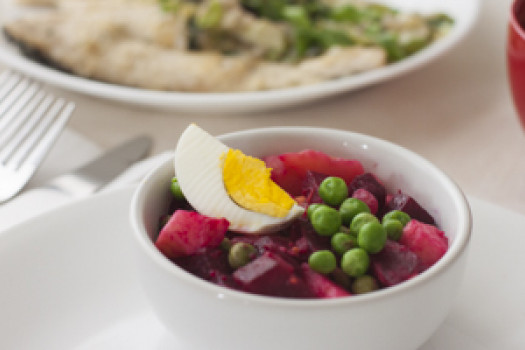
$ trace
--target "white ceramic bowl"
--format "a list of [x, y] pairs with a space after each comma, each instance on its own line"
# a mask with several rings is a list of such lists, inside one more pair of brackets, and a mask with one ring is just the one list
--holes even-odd
[[450, 246], [446, 254], [432, 267], [418, 276], [399, 285], [368, 294], [327, 300], [301, 300], [259, 296], [232, 290], [212, 284], [188, 273], [165, 258], [153, 245], [152, 239], [157, 229], [159, 216], [166, 211], [170, 196], [168, 185], [174, 173], [172, 161], [167, 162], [156, 169], [140, 184], [132, 200], [130, 216], [134, 230], [132, 237], [137, 248], [136, 258], [141, 281], [155, 312], [168, 329], [185, 344], [184, 349], [251, 349], [302, 349], [415, 350], [428, 339], [446, 317], [462, 279], [471, 231], [471, 216], [468, 204], [460, 189], [446, 175], [425, 159], [406, 149], [388, 142], [356, 133], [327, 129], [296, 127], [279, 127], [250, 130], [223, 135], [219, 138], [230, 147], [237, 148], [250, 155], [261, 156], [301, 150], [307, 148], [323, 151], [331, 155], [360, 159], [367, 170], [377, 174], [391, 192], [400, 189], [417, 199], [419, 203], [431, 213], [449, 238]]

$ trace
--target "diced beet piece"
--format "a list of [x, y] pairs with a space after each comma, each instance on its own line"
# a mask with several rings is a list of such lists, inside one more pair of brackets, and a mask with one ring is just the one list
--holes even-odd
[[371, 267], [374, 274], [380, 283], [384, 286], [392, 286], [400, 283], [418, 274], [420, 271], [419, 267], [420, 263], [417, 255], [406, 247], [392, 240], [387, 240], [387, 241], [383, 249], [379, 253], [371, 255]]
[[292, 241], [286, 237], [278, 236], [262, 236], [255, 240], [253, 244], [258, 250], [261, 254], [265, 251], [271, 251], [284, 253], [292, 246]]
[[358, 175], [364, 172], [363, 166], [359, 161], [355, 160], [333, 157], [319, 151], [309, 150], [304, 150], [300, 152], [290, 153], [286, 153], [276, 156], [265, 157], [264, 160], [268, 167], [272, 168], [272, 179], [281, 187], [294, 196], [301, 195], [299, 188], [306, 176], [306, 172], [310, 171], [331, 176], [337, 176], [343, 178], [348, 184]]
[[316, 297], [321, 298], [333, 298], [347, 296], [351, 295], [348, 291], [341, 287], [336, 284], [327, 277], [319, 273], [312, 270], [306, 262], [301, 265], [302, 274], [306, 283], [308, 287]]
[[261, 237], [254, 235], [230, 235], [229, 240], [230, 238], [231, 244], [233, 244], [239, 242], [247, 243], [253, 245], [254, 245], [255, 241], [256, 241]]
[[219, 285], [235, 288], [236, 284], [231, 276], [232, 270], [227, 260], [227, 252], [217, 247], [211, 248], [204, 248], [198, 253], [192, 255], [175, 258], [173, 261], [182, 268], [191, 273], [201, 278], [215, 283]]
[[404, 227], [404, 230], [399, 242], [407, 247], [418, 256], [424, 267], [429, 267], [441, 258], [446, 252], [448, 248], [448, 240], [443, 231], [432, 225], [426, 224], [413, 219]]
[[309, 289], [304, 279], [295, 273], [291, 274], [286, 283], [284, 288], [282, 289], [282, 293], [280, 296], [284, 297], [295, 298], [313, 298], [314, 296]]
[[301, 169], [305, 172], [309, 170], [315, 172], [332, 176], [337, 176], [342, 178], [349, 184], [354, 178], [356, 176], [363, 173], [364, 171], [362, 164], [356, 160], [333, 157], [326, 154], [320, 151], [308, 150], [304, 150], [300, 152], [280, 154], [280, 158], [286, 166], [291, 166], [296, 169]]
[[307, 204], [317, 203], [321, 203], [323, 202], [318, 192], [319, 187], [321, 183], [327, 176], [327, 175], [322, 174], [310, 171], [307, 171], [304, 179], [302, 183], [301, 190], [302, 195], [306, 197]]
[[310, 243], [305, 237], [300, 237], [302, 238], [297, 239], [294, 245], [289, 249], [288, 254], [293, 257], [299, 260], [300, 261], [307, 261], [309, 256], [312, 252], [312, 249]]
[[227, 287], [234, 289], [240, 290], [238, 283], [236, 282], [231, 274], [225, 274], [219, 271], [212, 273], [210, 280], [210, 282], [214, 283], [220, 286]]
[[384, 186], [373, 174], [369, 173], [365, 173], [355, 177], [355, 179], [350, 183], [349, 188], [349, 194], [352, 195], [355, 191], [359, 189], [363, 189], [371, 193], [376, 199], [378, 203], [378, 209], [381, 210], [384, 206], [387, 192]]
[[385, 200], [385, 206], [388, 206], [393, 197], [393, 196], [394, 195], [390, 194], [387, 193]]
[[263, 159], [265, 162], [267, 167], [272, 169], [271, 176], [272, 180], [292, 196], [297, 196], [302, 194], [302, 189], [301, 187], [304, 180], [304, 173], [301, 169], [297, 169], [289, 165], [285, 165], [278, 155], [271, 155], [273, 156], [268, 156]]
[[302, 279], [296, 274], [293, 266], [278, 254], [271, 252], [266, 252], [246, 265], [236, 270], [233, 274], [234, 279], [241, 287], [244, 291], [262, 295], [288, 297], [311, 297], [312, 295]]
[[294, 222], [290, 227], [291, 232], [290, 237], [295, 240], [295, 244], [299, 249], [299, 250], [307, 253], [308, 255], [315, 251], [320, 250], [325, 250], [331, 248], [330, 237], [322, 236], [317, 234], [307, 219], [299, 219]]
[[398, 210], [402, 211], [406, 213], [412, 218], [424, 223], [435, 225], [435, 221], [433, 217], [422, 207], [419, 204], [415, 199], [403, 193], [399, 192], [390, 199], [385, 208], [385, 213], [392, 210]]
[[256, 247], [260, 255], [267, 250], [272, 251], [285, 252], [293, 245], [293, 241], [287, 237], [275, 235], [273, 236], [263, 235], [265, 236], [234, 236], [231, 240], [232, 244], [240, 242], [248, 243]]
[[229, 226], [228, 220], [221, 218], [214, 218], [203, 215], [193, 211], [180, 210], [176, 210], [161, 231], [155, 242], [156, 247], [167, 257], [171, 259], [181, 256], [194, 254], [202, 248], [207, 247], [213, 247], [219, 245], [223, 238]]
[[355, 198], [359, 199], [365, 203], [369, 208], [372, 214], [376, 214], [378, 210], [378, 201], [372, 193], [365, 189], [361, 188], [359, 188], [353, 192], [352, 197]]

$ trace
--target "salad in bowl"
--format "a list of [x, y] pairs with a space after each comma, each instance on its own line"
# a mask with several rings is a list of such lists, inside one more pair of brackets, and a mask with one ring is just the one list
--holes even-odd
[[154, 169], [139, 186], [132, 200], [130, 216], [132, 222], [138, 272], [153, 309], [163, 323], [191, 349], [238, 348], [248, 344], [255, 349], [318, 348], [325, 345], [335, 349], [349, 348], [413, 350], [420, 346], [444, 320], [457, 292], [465, 265], [471, 229], [471, 218], [468, 204], [460, 189], [441, 171], [417, 154], [383, 140], [342, 130], [298, 127], [282, 127], [246, 130], [215, 138], [197, 126], [191, 124], [180, 136], [173, 159]]

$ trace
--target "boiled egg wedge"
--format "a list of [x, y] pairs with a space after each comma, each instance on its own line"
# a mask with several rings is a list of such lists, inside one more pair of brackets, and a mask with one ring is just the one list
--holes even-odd
[[186, 200], [201, 214], [213, 217], [225, 217], [230, 223], [229, 230], [247, 234], [261, 234], [275, 232], [282, 228], [304, 212], [304, 208], [300, 206], [281, 188], [270, 179], [271, 169], [267, 168], [262, 160], [245, 155], [241, 151], [231, 149], [196, 125], [192, 123], [182, 134], [176, 146], [174, 161], [175, 173]]

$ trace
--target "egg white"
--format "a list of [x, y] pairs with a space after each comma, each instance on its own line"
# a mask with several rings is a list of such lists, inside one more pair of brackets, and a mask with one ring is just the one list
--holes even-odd
[[175, 172], [182, 191], [188, 202], [201, 214], [213, 217], [225, 217], [230, 223], [229, 230], [249, 234], [259, 234], [275, 232], [302, 214], [305, 210], [295, 202], [286, 217], [279, 218], [245, 209], [236, 204], [227, 193], [223, 181], [222, 166], [223, 162], [222, 157], [228, 152], [229, 148], [195, 124], [191, 124], [182, 134], [176, 147], [174, 161]]

